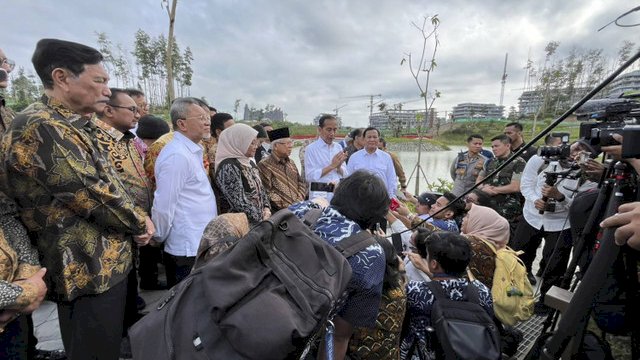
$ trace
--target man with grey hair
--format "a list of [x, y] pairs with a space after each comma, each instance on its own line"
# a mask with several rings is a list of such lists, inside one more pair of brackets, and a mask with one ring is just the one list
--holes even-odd
[[189, 274], [194, 263], [201, 237], [206, 226], [217, 214], [216, 200], [203, 165], [203, 149], [200, 143], [205, 133], [209, 133], [210, 119], [208, 111], [194, 98], [178, 98], [172, 104], [170, 114], [175, 134], [173, 140], [162, 149], [155, 164], [156, 187], [152, 211], [152, 218], [156, 227], [156, 241], [165, 243], [164, 254], [167, 282], [170, 287], [182, 280]]

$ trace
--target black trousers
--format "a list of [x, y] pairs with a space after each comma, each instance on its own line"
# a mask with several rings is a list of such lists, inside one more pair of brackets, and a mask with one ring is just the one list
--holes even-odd
[[68, 360], [86, 360], [90, 359], [103, 360], [119, 360], [120, 346], [122, 338], [128, 279], [126, 279], [105, 292], [100, 294], [80, 296], [72, 301], [58, 303], [58, 312], [61, 334]]
[[177, 256], [164, 252], [164, 260], [168, 287], [172, 287], [189, 275], [193, 266], [195, 262], [195, 256], [191, 257], [183, 256]]
[[155, 247], [150, 245], [146, 245], [138, 248], [139, 259], [138, 274], [140, 277], [140, 282], [141, 288], [150, 287], [154, 287], [158, 282], [158, 263], [162, 262], [162, 249], [159, 247]]
[[0, 335], [0, 359], [13, 360], [25, 360], [34, 358], [35, 348], [37, 341], [33, 334], [34, 327], [31, 315], [22, 315], [17, 318], [5, 326], [4, 331]]
[[543, 250], [543, 257], [540, 263], [540, 268], [542, 271], [542, 284], [540, 289], [542, 296], [554, 285], [559, 285], [567, 267], [572, 247], [572, 239], [570, 229], [555, 232], [545, 231], [543, 226], [539, 230], [533, 227], [523, 218], [518, 225], [511, 247], [516, 251], [521, 250], [525, 253], [520, 256], [526, 267], [528, 272], [532, 272], [532, 264], [535, 259], [537, 250], [544, 237], [545, 243]]

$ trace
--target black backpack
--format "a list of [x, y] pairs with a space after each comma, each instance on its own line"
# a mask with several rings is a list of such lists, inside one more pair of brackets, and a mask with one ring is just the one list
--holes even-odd
[[333, 247], [321, 239], [289, 210], [283, 209], [259, 224], [227, 250], [195, 270], [181, 282], [172, 288], [155, 309], [135, 324], [129, 331], [134, 359], [283, 359], [299, 357], [324, 325], [344, 292], [351, 276], [351, 268], [346, 258], [375, 243], [370, 233], [363, 231], [343, 240]]
[[451, 300], [445, 292], [441, 284], [437, 281], [432, 281], [427, 284], [435, 298], [431, 312], [431, 324], [437, 337], [436, 354], [437, 359], [467, 359], [480, 360], [501, 359], [500, 331], [496, 323], [479, 303], [479, 293], [477, 288], [473, 283], [469, 282], [464, 295], [465, 299], [458, 301]]

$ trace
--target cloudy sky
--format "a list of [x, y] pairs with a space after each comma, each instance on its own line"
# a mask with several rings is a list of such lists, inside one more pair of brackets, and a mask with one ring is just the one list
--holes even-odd
[[[380, 94], [387, 105], [417, 99], [419, 93], [406, 64], [400, 66], [405, 53], [420, 54], [423, 39], [410, 22], [420, 23], [423, 17], [437, 14], [441, 21], [437, 68], [433, 73], [430, 88], [439, 90], [442, 95], [434, 104], [441, 116], [455, 105], [464, 102], [499, 103], [505, 53], [509, 53], [504, 103], [506, 107], [515, 105], [524, 83], [524, 69], [529, 53], [536, 64], [543, 61], [545, 44], [553, 40], [560, 41], [559, 54], [565, 53], [574, 47], [581, 49], [601, 48], [613, 60], [624, 39], [640, 44], [639, 28], [623, 28], [612, 25], [599, 32], [599, 28], [639, 4], [622, 0], [536, 0], [509, 1], [499, 0], [468, 1], [456, 0], [328, 0], [324, 1], [266, 0], [241, 1], [221, 0], [179, 0], [175, 34], [182, 49], [189, 45], [194, 53], [192, 96], [203, 96], [220, 110], [232, 113], [235, 98], [259, 109], [270, 103], [282, 107], [291, 121], [310, 123], [317, 114], [345, 105], [338, 111], [347, 125], [365, 125], [368, 121], [368, 98], [346, 98], [370, 94]], [[132, 50], [135, 31], [140, 28], [153, 36], [168, 32], [168, 17], [159, 0], [56, 0], [22, 0], [3, 5], [0, 47], [21, 66], [32, 71], [30, 58], [37, 40], [46, 37], [55, 37], [97, 46], [95, 32], [105, 32], [113, 42]], [[409, 102], [404, 108], [418, 108], [421, 102]], [[640, 16], [628, 16], [629, 22], [639, 22]]]

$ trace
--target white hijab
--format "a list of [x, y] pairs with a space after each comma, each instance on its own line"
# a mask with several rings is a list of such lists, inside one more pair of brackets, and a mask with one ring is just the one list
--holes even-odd
[[237, 123], [221, 132], [218, 143], [215, 160], [215, 167], [216, 171], [221, 162], [226, 159], [233, 158], [238, 159], [239, 162], [245, 166], [250, 166], [250, 158], [245, 155], [253, 140], [256, 139], [258, 132], [251, 127], [245, 124]]

